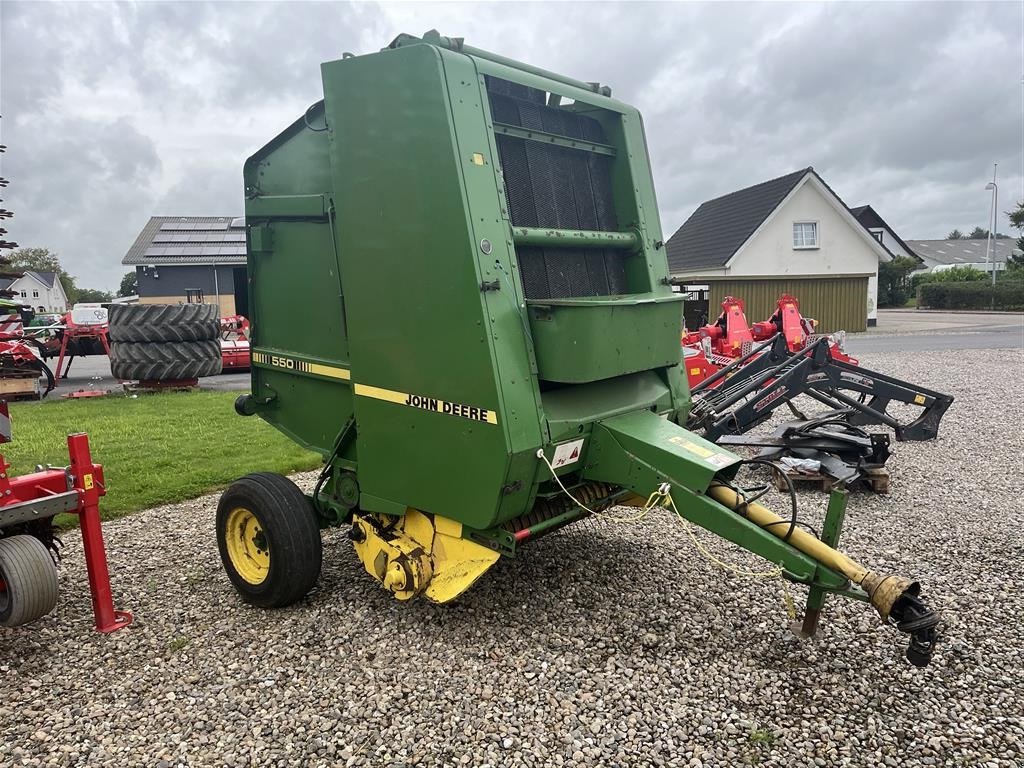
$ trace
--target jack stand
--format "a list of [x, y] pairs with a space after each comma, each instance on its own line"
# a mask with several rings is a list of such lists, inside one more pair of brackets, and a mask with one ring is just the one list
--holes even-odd
[[[833, 548], [837, 548], [844, 520], [849, 493], [845, 488], [837, 488], [831, 491], [821, 537], [822, 542]], [[817, 586], [811, 586], [808, 596], [802, 624], [797, 634], [804, 638], [813, 637], [817, 631], [821, 610], [828, 592]]]

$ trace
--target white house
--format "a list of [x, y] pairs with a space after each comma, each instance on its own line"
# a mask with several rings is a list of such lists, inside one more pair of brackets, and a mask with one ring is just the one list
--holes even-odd
[[0, 288], [13, 292], [12, 299], [26, 305], [30, 305], [36, 313], [64, 313], [68, 307], [68, 299], [58, 275], [54, 272], [40, 271], [27, 271], [21, 277], [11, 280], [5, 277], [0, 283]]
[[704, 202], [667, 242], [667, 255], [673, 282], [686, 285], [705, 284], [709, 286], [709, 315], [717, 315], [717, 305], [726, 294], [744, 299], [750, 321], [767, 319], [782, 292], [797, 296], [804, 313], [819, 320], [823, 331], [843, 329], [857, 332], [877, 321], [877, 275], [879, 262], [892, 260], [893, 254], [853, 215], [848, 207], [811, 167]]

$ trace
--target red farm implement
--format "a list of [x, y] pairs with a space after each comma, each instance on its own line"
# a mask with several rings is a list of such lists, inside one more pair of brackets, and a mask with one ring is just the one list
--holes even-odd
[[[44, 616], [54, 608], [57, 602], [58, 584], [55, 559], [59, 542], [53, 522], [55, 516], [62, 513], [75, 514], [79, 519], [96, 631], [109, 633], [129, 625], [133, 619], [129, 612], [114, 610], [99, 512], [99, 498], [105, 494], [103, 467], [92, 462], [87, 434], [68, 435], [67, 442], [70, 464], [65, 468], [48, 468], [17, 477], [8, 477], [8, 463], [0, 455], [0, 626], [11, 627], [23, 625]], [[9, 442], [11, 433], [7, 402], [0, 401], [0, 442]]]
[[234, 370], [248, 370], [250, 366], [249, 320], [241, 315], [235, 315], [220, 318], [221, 337], [220, 341], [223, 373]]
[[[55, 383], [53, 374], [36, 351], [26, 342], [23, 319], [18, 306], [10, 301], [0, 299], [0, 398], [11, 399], [41, 399], [54, 388]], [[41, 390], [38, 380], [42, 374], [46, 379], [46, 388]]]
[[[63, 326], [58, 332], [59, 348], [56, 375], [58, 379], [66, 379], [75, 356], [84, 356], [90, 354], [102, 354], [109, 357], [110, 349], [108, 336], [109, 330], [107, 318], [107, 310], [98, 305], [78, 305], [70, 312], [64, 315], [62, 319]], [[64, 357], [68, 357], [67, 368], [63, 367]]]
[[[843, 351], [844, 333], [816, 337], [813, 333], [815, 322], [800, 315], [798, 300], [786, 294], [779, 299], [776, 312], [767, 320], [748, 327], [742, 301], [729, 296], [722, 304], [722, 312], [717, 321], [683, 337], [683, 354], [693, 399], [688, 428], [702, 431], [707, 438], [717, 441], [724, 436], [742, 434], [768, 418], [780, 406], [804, 394], [834, 410], [831, 420], [857, 427], [881, 423], [893, 429], [897, 440], [928, 440], [936, 437], [940, 420], [954, 398], [866, 368]], [[894, 403], [910, 406], [911, 418], [906, 417], [904, 408], [899, 418], [889, 407]]]

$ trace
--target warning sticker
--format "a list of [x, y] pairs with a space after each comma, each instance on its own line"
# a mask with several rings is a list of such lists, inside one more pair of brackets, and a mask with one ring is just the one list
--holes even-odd
[[579, 439], [571, 442], [556, 445], [552, 463], [553, 468], [557, 468], [577, 462], [581, 456], [584, 439]]
[[674, 436], [669, 438], [669, 442], [679, 446], [690, 453], [700, 456], [707, 464], [719, 468], [727, 466], [734, 462], [734, 458], [728, 454], [718, 453], [713, 450], [697, 444], [680, 436]]

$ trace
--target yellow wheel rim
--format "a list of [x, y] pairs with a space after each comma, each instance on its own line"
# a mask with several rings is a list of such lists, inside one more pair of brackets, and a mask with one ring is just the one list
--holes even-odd
[[252, 585], [259, 585], [265, 580], [269, 572], [270, 560], [269, 548], [260, 521], [252, 511], [243, 507], [235, 507], [228, 515], [226, 527], [226, 546], [228, 555], [232, 565], [241, 578]]

